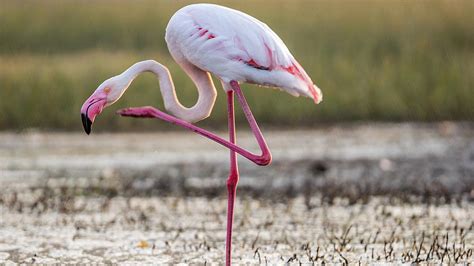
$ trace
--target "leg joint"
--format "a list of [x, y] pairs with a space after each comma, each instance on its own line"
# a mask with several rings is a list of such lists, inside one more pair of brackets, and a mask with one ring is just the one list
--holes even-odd
[[235, 189], [236, 185], [237, 187], [238, 180], [238, 176], [236, 177], [229, 176], [229, 179], [227, 181], [227, 185], [228, 189]]
[[271, 153], [269, 152], [265, 152], [260, 156], [258, 156], [254, 162], [258, 165], [263, 166], [269, 165], [271, 163], [272, 159]]

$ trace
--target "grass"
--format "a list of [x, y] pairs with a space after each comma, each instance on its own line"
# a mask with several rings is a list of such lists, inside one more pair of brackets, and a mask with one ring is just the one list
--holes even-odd
[[[415, 120], [419, 121], [454, 120], [472, 120], [474, 116], [474, 26], [474, 3], [470, 1], [446, 1], [416, 2], [397, 1], [385, 2], [366, 0], [362, 1], [272, 1], [241, 1], [237, 2], [225, 1], [220, 3], [242, 10], [264, 21], [277, 32], [324, 93], [324, 102], [317, 107], [306, 99], [296, 99], [284, 93], [248, 86], [245, 89], [257, 120], [267, 125], [288, 126], [302, 125], [313, 126], [323, 122], [355, 120]], [[191, 2], [148, 1], [107, 1], [95, 3], [67, 1], [26, 1], [0, 0], [0, 114], [0, 129], [18, 130], [32, 127], [46, 129], [79, 130], [80, 126], [78, 110], [85, 99], [103, 80], [118, 73], [136, 61], [152, 58], [167, 65], [173, 74], [180, 98], [188, 106], [193, 104], [197, 97], [193, 84], [170, 58], [163, 38], [167, 20], [178, 8]], [[136, 81], [116, 107], [152, 105], [162, 108], [157, 81], [148, 73]], [[125, 119], [113, 116], [115, 106], [105, 111], [96, 128], [103, 130], [165, 127], [163, 123]], [[218, 127], [226, 124], [224, 94], [220, 91], [218, 101], [211, 118], [203, 125]]]

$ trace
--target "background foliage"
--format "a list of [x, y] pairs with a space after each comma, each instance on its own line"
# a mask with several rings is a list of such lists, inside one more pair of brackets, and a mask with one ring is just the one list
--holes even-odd
[[[444, 120], [472, 120], [474, 116], [474, 1], [261, 1], [220, 1], [219, 3], [244, 11], [266, 22], [284, 41], [324, 93], [324, 102], [316, 107], [309, 99], [298, 99], [281, 92], [245, 85], [245, 91], [257, 120], [267, 125], [284, 126], [313, 126], [323, 122], [358, 120], [414, 120], [421, 121]], [[167, 21], [174, 12], [190, 1], [26, 1], [0, 0], [0, 129], [15, 130], [30, 128], [80, 130], [79, 110], [82, 103], [103, 80], [120, 72], [137, 61], [152, 58], [168, 66], [173, 74], [179, 96], [184, 104], [192, 105], [198, 97], [193, 85], [169, 56], [163, 36]], [[128, 106], [153, 105], [163, 108], [157, 82], [151, 74], [140, 76], [118, 103], [104, 112], [94, 128], [105, 130], [117, 129], [174, 128], [163, 123], [116, 117], [113, 110]], [[212, 117], [200, 124], [213, 127], [226, 126], [225, 95], [221, 90]]]

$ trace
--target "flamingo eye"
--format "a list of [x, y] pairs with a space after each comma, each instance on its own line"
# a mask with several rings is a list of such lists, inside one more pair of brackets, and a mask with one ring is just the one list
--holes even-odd
[[110, 87], [105, 87], [104, 90], [105, 93], [107, 94], [111, 91]]

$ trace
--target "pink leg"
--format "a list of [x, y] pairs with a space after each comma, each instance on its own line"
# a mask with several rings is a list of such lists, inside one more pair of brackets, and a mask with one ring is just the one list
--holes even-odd
[[[231, 265], [232, 227], [233, 229], [234, 205], [237, 185], [239, 179], [236, 152], [259, 165], [268, 165], [271, 161], [271, 154], [264, 138], [252, 114], [244, 96], [237, 82], [231, 81], [232, 91], [227, 92], [228, 108], [228, 117], [229, 141], [225, 140], [218, 136], [204, 129], [198, 127], [190, 123], [174, 117], [163, 112], [153, 107], [147, 107], [129, 108], [117, 111], [120, 115], [124, 116], [141, 117], [158, 118], [188, 129], [212, 140], [230, 149], [230, 173], [227, 181], [228, 197], [227, 227], [226, 242], [226, 265]], [[242, 107], [245, 116], [257, 141], [262, 152], [262, 155], [256, 155], [236, 145], [234, 102], [234, 92], [237, 94], [237, 98]]]
[[[231, 260], [232, 232], [233, 228], [234, 208], [234, 203], [239, 176], [236, 154], [237, 153], [231, 149], [230, 154], [230, 173], [227, 181], [228, 197], [227, 222], [226, 249], [226, 265], [231, 265]], [[236, 142], [235, 122], [234, 107], [234, 91], [227, 91], [228, 109], [228, 119], [229, 139], [231, 143], [235, 144]]]
[[230, 83], [237, 96], [237, 98], [242, 107], [247, 120], [262, 152], [260, 156], [252, 153], [206, 130], [196, 126], [190, 123], [165, 113], [151, 106], [143, 107], [127, 108], [117, 111], [117, 113], [123, 116], [155, 118], [161, 119], [173, 124], [186, 128], [194, 132], [212, 140], [220, 144], [241, 155], [259, 165], [268, 165], [271, 161], [271, 154], [263, 136], [252, 114], [244, 96], [237, 82], [233, 81]]

